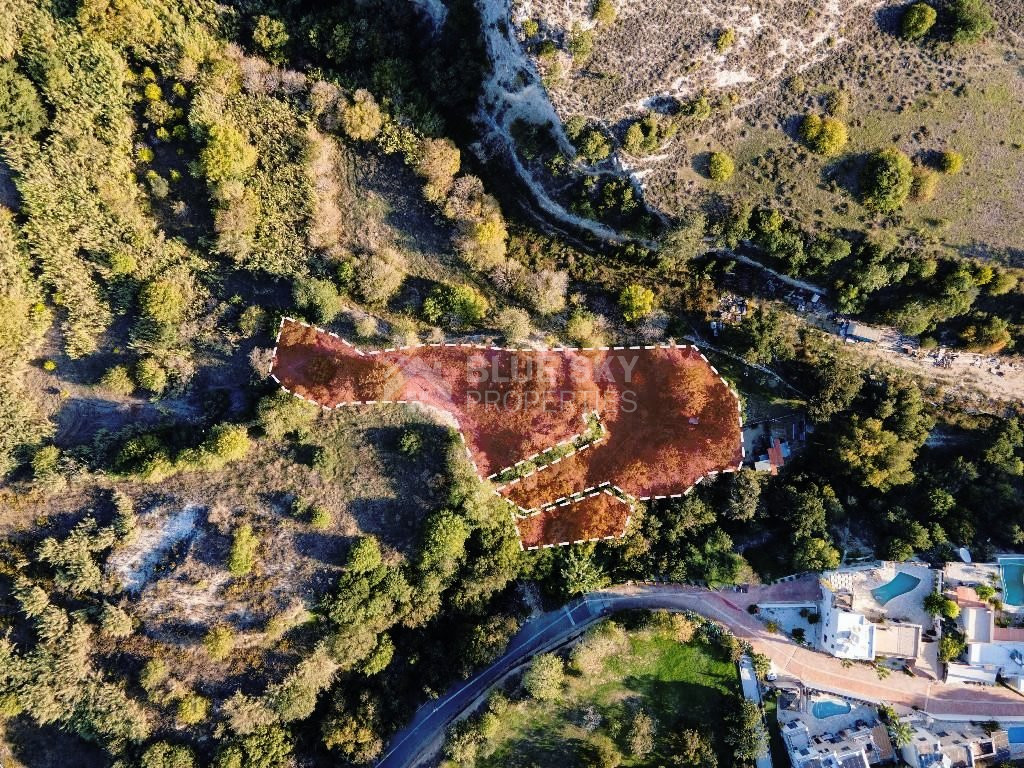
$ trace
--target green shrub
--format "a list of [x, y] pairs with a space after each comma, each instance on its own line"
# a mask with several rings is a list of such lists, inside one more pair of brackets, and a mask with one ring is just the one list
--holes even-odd
[[222, 745], [218, 751], [213, 763], [213, 768], [287, 768], [293, 764], [292, 753], [293, 749], [290, 736], [287, 730], [279, 726], [272, 725], [258, 728], [246, 735]]
[[531, 697], [543, 701], [551, 701], [557, 699], [560, 695], [565, 676], [563, 663], [556, 655], [548, 653], [536, 657], [523, 677], [523, 687]]
[[339, 292], [333, 283], [329, 280], [313, 278], [298, 278], [295, 283], [293, 289], [293, 298], [296, 305], [308, 318], [318, 323], [328, 323], [334, 320], [342, 308], [342, 301]]
[[168, 677], [168, 671], [165, 662], [159, 658], [153, 658], [146, 662], [140, 674], [140, 685], [146, 692], [150, 699], [155, 700], [155, 696], [159, 689]]
[[147, 282], [140, 293], [139, 302], [140, 313], [149, 321], [163, 328], [174, 328], [180, 325], [184, 319], [188, 303], [186, 292], [180, 281], [173, 278], [161, 278]]
[[249, 524], [242, 524], [234, 532], [227, 565], [229, 571], [234, 577], [243, 576], [250, 573], [255, 564], [259, 544], [259, 540]]
[[610, 142], [606, 136], [599, 130], [595, 128], [591, 128], [581, 134], [577, 147], [580, 156], [584, 159], [591, 162], [598, 162], [607, 158], [611, 153], [612, 147]]
[[624, 148], [631, 154], [638, 156], [650, 154], [658, 150], [665, 139], [670, 138], [675, 132], [675, 126], [671, 123], [662, 123], [654, 113], [649, 113], [642, 118], [632, 123], [627, 130], [624, 139]]
[[611, 0], [596, 0], [593, 8], [592, 19], [603, 26], [609, 26], [614, 23], [617, 14], [615, 6]]
[[167, 374], [164, 368], [155, 357], [150, 356], [141, 359], [136, 365], [135, 372], [135, 378], [139, 386], [155, 395], [160, 395], [166, 390], [168, 382]]
[[716, 38], [715, 43], [716, 50], [720, 53], [723, 53], [734, 45], [736, 38], [735, 30], [730, 27], [719, 32]]
[[422, 450], [423, 444], [422, 436], [418, 430], [411, 428], [405, 430], [402, 434], [399, 440], [399, 451], [404, 455], [411, 457], [419, 455]]
[[403, 257], [398, 252], [387, 249], [382, 249], [376, 253], [361, 258], [355, 270], [356, 283], [358, 292], [367, 303], [376, 306], [381, 306], [387, 303], [397, 292], [404, 280], [406, 263]]
[[918, 40], [926, 36], [933, 26], [937, 17], [935, 9], [929, 4], [922, 2], [917, 2], [907, 8], [903, 16], [901, 24], [901, 36], [909, 40]]
[[211, 658], [217, 661], [221, 661], [227, 659], [233, 651], [235, 642], [235, 636], [231, 628], [225, 625], [217, 625], [209, 630], [204, 637], [202, 642], [207, 652]]
[[45, 359], [42, 364], [42, 369], [47, 372], [54, 372], [57, 368], [57, 364], [54, 360], [50, 359]]
[[316, 505], [311, 508], [310, 515], [310, 524], [314, 529], [323, 530], [328, 528], [332, 525], [333, 517], [329, 509], [321, 505]]
[[269, 60], [275, 63], [281, 63], [284, 58], [284, 51], [289, 39], [285, 25], [281, 20], [265, 15], [259, 15], [256, 20], [252, 35], [253, 42]]
[[902, 152], [895, 148], [875, 151], [867, 160], [862, 175], [862, 201], [868, 209], [881, 212], [891, 212], [899, 208], [910, 194], [913, 182], [913, 167], [909, 158]]
[[34, 477], [38, 480], [46, 479], [57, 474], [60, 466], [61, 453], [58, 447], [53, 445], [48, 445], [40, 448], [33, 454], [31, 462]]
[[380, 133], [383, 123], [383, 115], [372, 94], [368, 91], [360, 89], [354, 93], [352, 101], [342, 106], [340, 115], [342, 127], [348, 138], [359, 141], [371, 141]]
[[146, 100], [154, 102], [162, 100], [162, 92], [160, 88], [156, 83], [151, 82], [144, 85], [143, 94]]
[[703, 94], [690, 100], [681, 107], [682, 113], [696, 121], [702, 121], [708, 119], [712, 113], [712, 105], [707, 95]]
[[646, 287], [632, 282], [624, 288], [619, 297], [619, 306], [627, 323], [634, 323], [648, 316], [653, 312], [655, 305], [654, 291]]
[[264, 328], [267, 321], [267, 314], [263, 308], [255, 305], [246, 308], [241, 314], [238, 321], [238, 328], [240, 333], [244, 336], [249, 337], [253, 336]]
[[100, 629], [103, 634], [112, 638], [124, 638], [130, 636], [133, 631], [133, 623], [129, 614], [119, 607], [104, 603], [100, 616]]
[[478, 325], [485, 317], [489, 308], [487, 300], [477, 289], [469, 285], [458, 285], [454, 286], [437, 286], [424, 302], [423, 313], [428, 322], [435, 324], [443, 321], [455, 328]]
[[723, 152], [713, 152], [709, 158], [708, 169], [709, 177], [716, 182], [723, 182], [729, 180], [733, 175], [735, 171], [735, 164], [731, 156]]
[[179, 745], [172, 745], [166, 742], [157, 742], [146, 749], [140, 760], [140, 768], [194, 768], [196, 764], [193, 752], [187, 747]]
[[958, 152], [951, 150], [945, 150], [939, 157], [939, 167], [942, 172], [948, 175], [954, 175], [958, 173], [962, 170], [963, 162], [963, 156]]
[[595, 39], [593, 31], [589, 29], [585, 29], [577, 22], [569, 33], [567, 46], [570, 53], [574, 59], [581, 63], [587, 61], [593, 53], [595, 43]]
[[524, 38], [528, 40], [538, 35], [540, 31], [539, 21], [533, 19], [526, 19], [522, 24], [522, 31]]
[[424, 195], [429, 201], [436, 202], [444, 199], [451, 189], [455, 178], [461, 168], [461, 158], [460, 151], [451, 140], [431, 138], [423, 141], [420, 145], [415, 170], [425, 180]]
[[836, 118], [827, 116], [823, 117], [816, 114], [809, 114], [803, 119], [799, 131], [800, 137], [811, 150], [819, 154], [830, 156], [838, 154], [846, 145], [848, 138], [846, 125]]
[[195, 693], [187, 693], [178, 700], [176, 708], [176, 715], [178, 720], [183, 724], [187, 726], [199, 724], [207, 719], [209, 712], [210, 704], [209, 700], [202, 696]]
[[991, 12], [985, 0], [951, 0], [949, 10], [953, 28], [953, 42], [957, 44], [969, 45], [979, 42], [994, 29], [995, 25]]
[[495, 326], [510, 345], [524, 341], [529, 337], [531, 330], [530, 317], [523, 309], [512, 307], [507, 307], [498, 313], [495, 319]]
[[261, 399], [257, 406], [256, 421], [269, 439], [279, 440], [292, 433], [304, 433], [317, 417], [320, 411], [319, 407], [307, 401], [297, 398], [282, 390], [278, 390]]
[[200, 154], [200, 168], [208, 182], [215, 185], [244, 177], [256, 163], [258, 157], [256, 149], [248, 142], [243, 134], [231, 124], [225, 122], [215, 124], [209, 128], [206, 144]]
[[605, 339], [599, 329], [597, 317], [591, 313], [581, 309], [577, 309], [572, 313], [567, 322], [566, 329], [566, 336], [575, 344], [582, 347], [599, 347], [604, 345]]
[[363, 535], [353, 545], [346, 560], [346, 567], [355, 573], [368, 573], [380, 567], [382, 560], [382, 556], [379, 544], [375, 537], [368, 535]]
[[14, 61], [7, 61], [0, 64], [0, 133], [7, 132], [31, 136], [43, 129], [48, 123], [47, 113], [31, 81], [19, 72]]
[[912, 200], [919, 202], [926, 202], [933, 199], [937, 190], [938, 184], [938, 175], [931, 171], [923, 168], [915, 168], [913, 174], [913, 179], [910, 196]]

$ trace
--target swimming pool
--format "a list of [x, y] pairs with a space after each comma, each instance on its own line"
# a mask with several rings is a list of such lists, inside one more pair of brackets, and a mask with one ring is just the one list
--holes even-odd
[[899, 572], [892, 580], [885, 584], [872, 590], [871, 593], [878, 602], [882, 605], [899, 596], [909, 592], [916, 588], [921, 580], [917, 577], [911, 575], [904, 572]]
[[1008, 739], [1010, 743], [1017, 744], [1024, 743], [1024, 727], [1020, 726], [1015, 726], [1006, 728], [1008, 735]]
[[849, 713], [852, 709], [851, 704], [843, 700], [829, 699], [816, 700], [812, 702], [811, 710], [815, 718], [820, 719], [824, 719], [830, 717]]
[[1024, 606], [1024, 558], [1000, 558], [998, 562], [1000, 569], [1003, 586], [1003, 602], [1008, 605], [1015, 606]]

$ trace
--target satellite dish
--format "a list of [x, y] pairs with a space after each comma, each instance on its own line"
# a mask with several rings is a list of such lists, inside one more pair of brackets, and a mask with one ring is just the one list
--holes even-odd
[[972, 562], [970, 554], [966, 547], [962, 547], [958, 549], [958, 553], [963, 562], [968, 563]]

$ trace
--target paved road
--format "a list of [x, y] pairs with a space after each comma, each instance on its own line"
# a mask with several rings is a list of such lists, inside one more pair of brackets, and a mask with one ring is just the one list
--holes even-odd
[[409, 768], [438, 743], [448, 725], [493, 684], [538, 653], [555, 648], [577, 635], [601, 617], [615, 611], [634, 609], [691, 610], [726, 625], [738, 636], [750, 642], [755, 651], [769, 655], [780, 675], [798, 679], [810, 688], [866, 700], [916, 707], [942, 719], [994, 719], [1024, 722], [1024, 698], [1005, 688], [948, 685], [924, 676], [895, 672], [882, 681], [872, 668], [860, 664], [847, 668], [837, 659], [802, 647], [782, 635], [769, 633], [745, 608], [752, 603], [781, 598], [784, 591], [789, 599], [817, 585], [816, 580], [786, 584], [752, 588], [747, 594], [679, 586], [622, 586], [596, 592], [564, 608], [543, 614], [527, 623], [513, 639], [504, 655], [476, 676], [420, 708], [409, 725], [397, 733], [376, 768]]
[[561, 609], [544, 614], [526, 624], [513, 639], [504, 655], [470, 680], [456, 686], [442, 697], [421, 707], [408, 726], [398, 732], [389, 744], [387, 750], [378, 763], [378, 768], [395, 768], [412, 765], [424, 750], [436, 742], [450, 723], [482, 693], [513, 669], [539, 653], [562, 644], [571, 637], [582, 632], [600, 616], [603, 603], [586, 598]]

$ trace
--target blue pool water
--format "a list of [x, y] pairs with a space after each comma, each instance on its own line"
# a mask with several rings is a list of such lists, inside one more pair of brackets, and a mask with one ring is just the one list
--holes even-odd
[[851, 711], [851, 706], [848, 702], [839, 700], [826, 699], [814, 701], [811, 707], [812, 713], [815, 718], [822, 719], [838, 715], [846, 714]]
[[899, 572], [891, 581], [881, 586], [871, 590], [872, 595], [882, 606], [896, 597], [909, 592], [916, 588], [920, 582], [920, 579], [904, 572]]
[[999, 564], [1003, 585], [1003, 602], [1008, 605], [1015, 606], [1024, 606], [1024, 558], [1004, 558], [999, 560]]
[[1015, 726], [1007, 728], [1009, 742], [1015, 744], [1024, 743], [1024, 726]]

